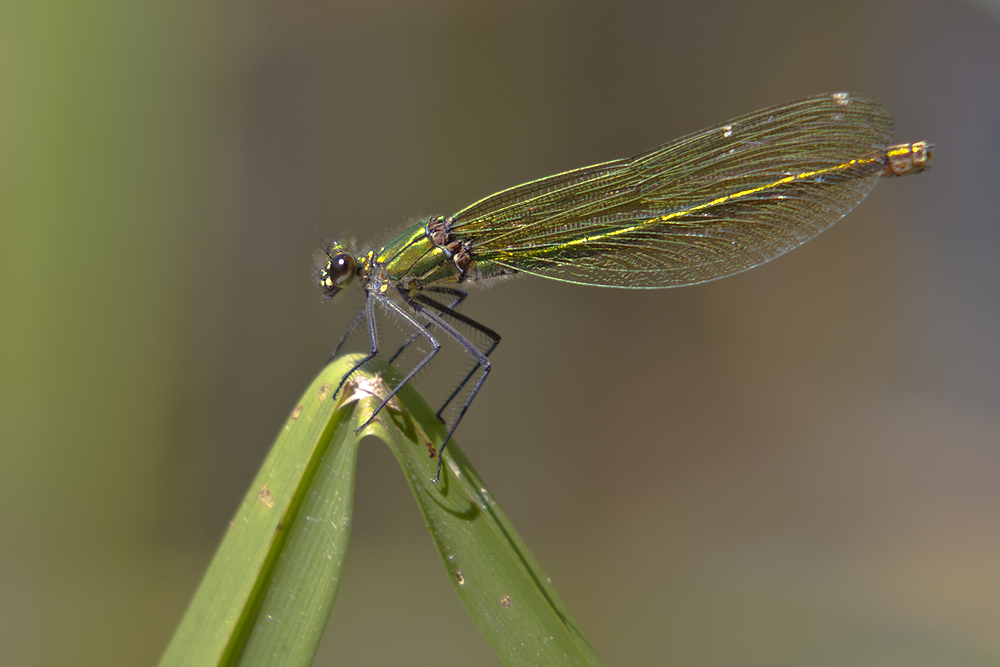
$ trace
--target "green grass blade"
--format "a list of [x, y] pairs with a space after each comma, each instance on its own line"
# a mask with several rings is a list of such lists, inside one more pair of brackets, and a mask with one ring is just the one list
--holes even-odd
[[300, 401], [260, 470], [161, 661], [161, 667], [180, 665], [310, 665], [337, 593], [348, 546], [358, 442], [363, 435], [373, 434], [387, 443], [401, 465], [460, 599], [501, 658], [509, 665], [596, 665], [600, 663], [541, 569], [453, 440], [447, 449], [441, 483], [433, 484], [437, 461], [434, 444], [444, 437], [444, 428], [417, 392], [407, 384], [360, 435], [353, 433], [390, 390], [383, 376], [397, 383], [399, 378], [389, 366], [373, 362], [347, 385], [335, 405], [331, 395], [342, 376], [358, 357], [353, 355], [336, 360], [321, 373]]
[[161, 667], [268, 664], [309, 665], [327, 621], [339, 584], [349, 539], [357, 448], [360, 436], [354, 434], [357, 402], [349, 403], [338, 411], [332, 393], [353, 360], [342, 357], [323, 370], [301, 398], [249, 489], [160, 663]]
[[[390, 447], [404, 471], [456, 592], [481, 631], [507, 665], [601, 665], [600, 661], [580, 631], [543, 571], [453, 439], [446, 449], [441, 481], [433, 484], [437, 463], [433, 444], [444, 438], [445, 428], [418, 393], [407, 384], [380, 415], [373, 433], [384, 440]], [[382, 373], [393, 378], [392, 369], [382, 366]], [[448, 630], [442, 629], [442, 641]]]

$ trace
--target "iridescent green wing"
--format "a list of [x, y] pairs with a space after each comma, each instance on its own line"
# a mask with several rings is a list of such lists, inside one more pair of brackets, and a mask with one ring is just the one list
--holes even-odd
[[881, 174], [894, 121], [887, 109], [875, 100], [850, 92], [808, 98], [756, 112], [677, 140], [633, 158], [612, 161], [552, 176], [497, 193], [455, 214], [452, 229], [454, 236], [471, 242], [471, 254], [482, 276], [518, 271], [575, 283], [636, 288], [670, 287], [721, 278], [766, 262], [812, 238], [853, 209], [869, 193]]

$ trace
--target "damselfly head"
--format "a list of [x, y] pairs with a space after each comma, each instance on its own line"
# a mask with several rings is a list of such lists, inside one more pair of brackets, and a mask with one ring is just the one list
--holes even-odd
[[339, 240], [331, 240], [317, 256], [317, 282], [327, 298], [332, 298], [346, 285], [352, 280], [357, 273], [357, 263], [350, 251], [349, 245]]

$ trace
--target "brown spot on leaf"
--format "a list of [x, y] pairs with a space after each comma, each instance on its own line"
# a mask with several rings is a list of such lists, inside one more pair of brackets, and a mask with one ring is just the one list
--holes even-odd
[[504, 594], [500, 599], [500, 606], [505, 609], [509, 609], [512, 604], [512, 598], [508, 595]]
[[429, 457], [433, 459], [437, 456], [437, 451], [433, 444], [432, 444], [430, 440], [425, 439], [424, 442], [426, 447], [428, 451]]
[[273, 508], [274, 504], [274, 498], [272, 493], [266, 484], [265, 484], [258, 493], [258, 497], [262, 505], [267, 509]]

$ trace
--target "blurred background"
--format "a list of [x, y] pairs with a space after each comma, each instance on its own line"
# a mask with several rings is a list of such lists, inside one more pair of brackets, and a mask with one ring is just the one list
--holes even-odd
[[[629, 155], [743, 113], [816, 93], [855, 89], [883, 100], [897, 116], [896, 140], [937, 142], [934, 168], [916, 177], [882, 181], [856, 211], [818, 239], [763, 267], [722, 281], [683, 289], [633, 292], [522, 278], [471, 295], [464, 311], [503, 334], [490, 379], [456, 436], [547, 572], [597, 652], [610, 665], [997, 665], [1000, 661], [1000, 237], [995, 198], [1000, 177], [1000, 7], [994, 2], [931, 1], [585, 2], [136, 2], [3, 3], [0, 7], [0, 521], [0, 660], [6, 665], [149, 665], [158, 660], [246, 488], [290, 410], [355, 314], [361, 297], [325, 304], [311, 279], [319, 235], [381, 242], [420, 216], [451, 213], [497, 190], [563, 170]], [[345, 578], [316, 664], [499, 665], [455, 595], [389, 449], [367, 440], [360, 457], [354, 529]]]

